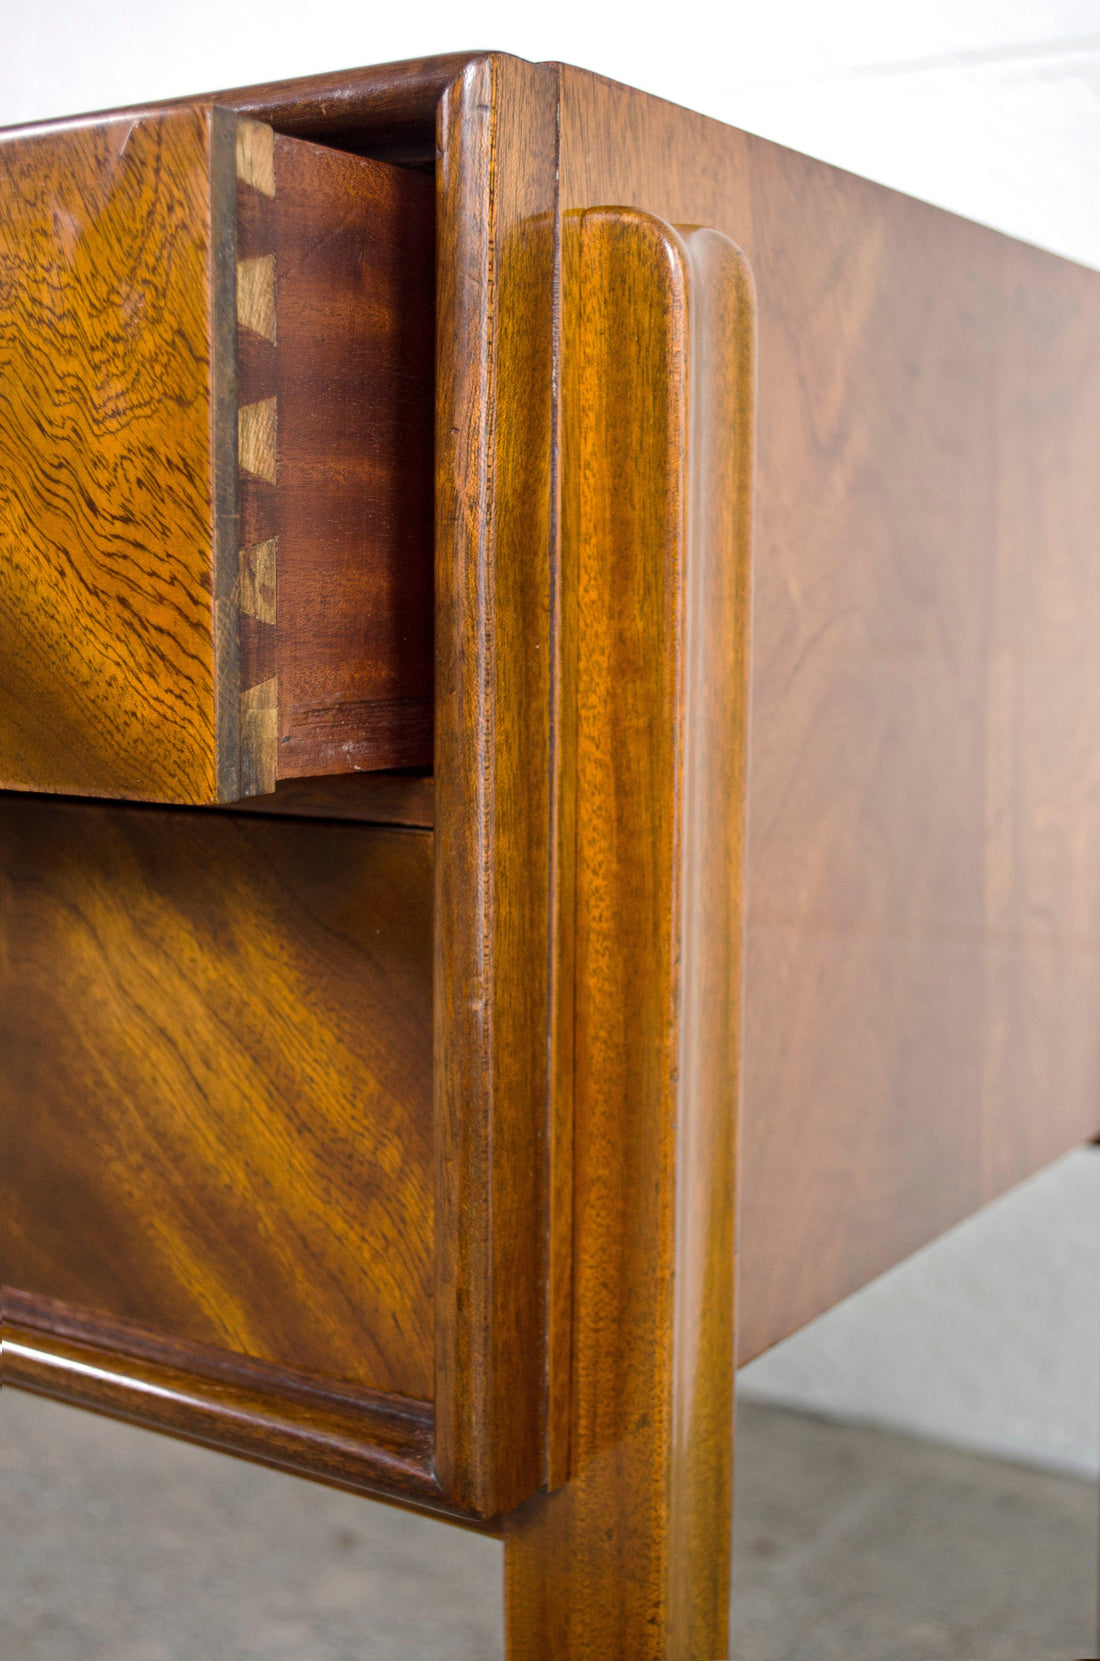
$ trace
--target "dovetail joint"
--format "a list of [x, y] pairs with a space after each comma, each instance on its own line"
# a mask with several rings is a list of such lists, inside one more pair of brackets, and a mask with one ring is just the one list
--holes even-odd
[[242, 118], [237, 125], [236, 159], [237, 176], [240, 181], [253, 187], [269, 197], [275, 195], [274, 130], [266, 124]]
[[276, 477], [277, 399], [271, 398], [241, 406], [238, 413], [238, 459], [240, 469], [275, 484]]
[[270, 794], [274, 791], [276, 782], [278, 735], [278, 677], [271, 678], [242, 692], [240, 700], [241, 755], [242, 759], [242, 792], [245, 796]]
[[276, 336], [275, 254], [268, 254], [239, 260], [237, 264], [237, 318], [239, 326], [249, 330], [274, 343]]

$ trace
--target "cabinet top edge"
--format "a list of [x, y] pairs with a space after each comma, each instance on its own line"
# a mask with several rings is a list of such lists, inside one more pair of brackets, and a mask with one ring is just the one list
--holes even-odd
[[488, 60], [504, 62], [512, 55], [482, 50], [460, 52], [154, 100], [144, 103], [83, 112], [0, 127], [0, 141], [47, 132], [78, 128], [97, 121], [146, 118], [187, 105], [217, 105], [270, 123], [289, 136], [320, 137], [352, 134], [357, 127], [369, 125], [372, 130], [415, 127], [434, 121], [436, 107], [445, 90], [470, 66]]

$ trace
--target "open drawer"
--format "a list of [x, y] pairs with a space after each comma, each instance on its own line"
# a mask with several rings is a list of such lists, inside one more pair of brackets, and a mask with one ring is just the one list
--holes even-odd
[[[0, 134], [0, 1312], [4, 1381], [479, 1525], [526, 1500], [544, 1479], [546, 1038], [550, 956], [550, 587], [556, 78], [526, 66], [502, 83], [491, 59], [463, 58], [265, 90]], [[526, 160], [503, 196], [494, 146]], [[500, 387], [521, 420], [497, 421]]]
[[290, 138], [226, 109], [201, 104], [147, 115], [94, 120], [29, 132], [0, 146], [0, 365], [0, 787], [202, 805], [274, 790], [276, 779], [431, 764], [434, 193], [430, 175]]

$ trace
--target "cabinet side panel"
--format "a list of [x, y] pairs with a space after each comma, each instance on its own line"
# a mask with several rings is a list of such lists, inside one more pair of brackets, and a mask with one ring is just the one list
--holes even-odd
[[562, 210], [613, 201], [726, 232], [747, 253], [759, 300], [759, 382], [748, 846], [745, 1089], [742, 1146], [740, 1353], [747, 1360], [1100, 1127], [1100, 741], [1100, 561], [1100, 275], [864, 180], [624, 87], [563, 71]]
[[0, 147], [0, 782], [7, 787], [194, 803], [216, 799], [211, 462], [211, 285], [210, 112], [194, 108], [141, 120], [119, 119], [9, 140]]

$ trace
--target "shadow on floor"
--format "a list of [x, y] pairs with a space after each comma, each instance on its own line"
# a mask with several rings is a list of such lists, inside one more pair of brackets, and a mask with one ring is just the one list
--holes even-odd
[[747, 1401], [738, 1407], [735, 1486], [733, 1655], [736, 1661], [1012, 1661], [1070, 1661], [1095, 1654], [1099, 1502], [1095, 1485], [872, 1429], [842, 1426]]
[[497, 1541], [6, 1388], [0, 1404], [0, 1649], [4, 1661], [487, 1661], [502, 1657], [501, 1547]]
[[[17, 1661], [498, 1661], [502, 1654], [501, 1548], [497, 1542], [7, 1389], [0, 1403], [0, 1653]], [[842, 1427], [748, 1403], [739, 1410], [734, 1642], [737, 1661], [1062, 1661], [1094, 1654], [1097, 1502], [1092, 1486], [875, 1431]]]

